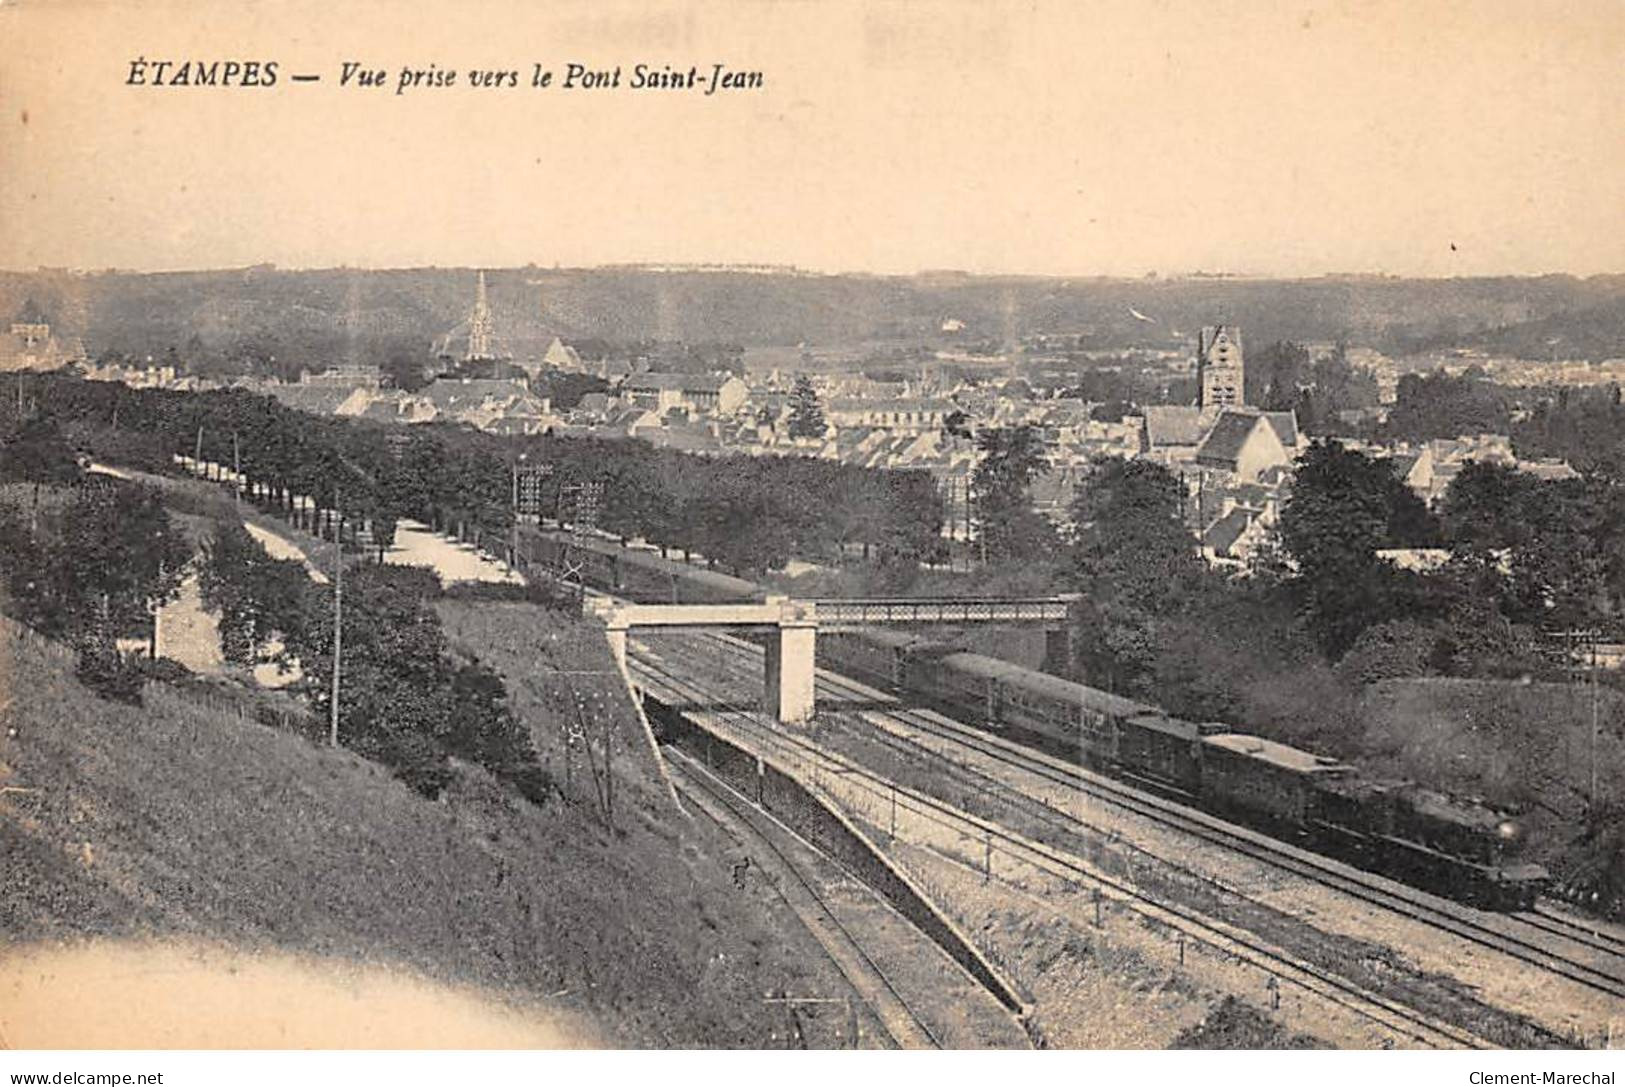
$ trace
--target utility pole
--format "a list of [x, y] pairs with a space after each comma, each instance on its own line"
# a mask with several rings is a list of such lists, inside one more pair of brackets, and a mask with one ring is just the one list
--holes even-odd
[[[149, 650], [149, 659], [155, 662], [158, 658], [159, 626], [160, 622], [161, 604], [155, 599], [152, 604], [152, 623]], [[162, 556], [163, 540], [163, 532], [158, 532], [157, 537], [159, 556], [157, 567], [158, 573], [157, 583], [161, 587], [163, 583], [164, 567]]]
[[1589, 763], [1588, 815], [1595, 815], [1597, 800], [1597, 748], [1599, 725], [1599, 695], [1597, 669], [1597, 643], [1599, 632], [1594, 629], [1591, 633], [1591, 645], [1590, 664], [1592, 695], [1592, 714], [1590, 738]]
[[[339, 532], [335, 534], [334, 609], [334, 626], [330, 729], [330, 744], [335, 747], [339, 746], [339, 710], [342, 633], [342, 588], [343, 558]], [[339, 503], [339, 491], [335, 486], [335, 508]]]
[[237, 502], [241, 501], [243, 487], [240, 469], [240, 449], [238, 432], [233, 430], [233, 457], [234, 491]]
[[201, 459], [204, 430], [203, 425], [199, 424], [195, 447], [193, 471], [195, 475], [203, 475], [202, 463]]

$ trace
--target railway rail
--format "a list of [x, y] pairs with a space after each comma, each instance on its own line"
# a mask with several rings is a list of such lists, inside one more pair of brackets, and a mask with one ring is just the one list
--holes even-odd
[[[1367, 904], [1391, 910], [1594, 991], [1616, 998], [1625, 998], [1625, 943], [1609, 933], [1547, 909], [1509, 921], [1501, 915], [1476, 916], [1467, 908], [1346, 866], [1088, 771], [1083, 768], [930, 712], [903, 706], [897, 699], [827, 670], [819, 675], [820, 691], [834, 703], [861, 703], [865, 708], [886, 702], [884, 714], [910, 727], [974, 751], [991, 760], [1083, 794], [1163, 826], [1333, 888]], [[1091, 829], [1080, 819], [955, 762], [915, 739], [878, 727], [873, 738], [917, 758], [920, 754], [981, 778], [984, 785], [1019, 795], [1028, 815], [1065, 830]], [[1559, 950], [1536, 941], [1540, 938], [1507, 930], [1518, 923], [1533, 931], [1607, 956], [1608, 968], [1574, 958], [1571, 948]], [[727, 648], [738, 670], [744, 657], [756, 651], [750, 643], [725, 635], [702, 635], [715, 645]], [[1218, 886], [1218, 881], [1175, 864], [1177, 868]], [[791, 735], [792, 742], [808, 743]]]
[[1024, 837], [959, 810], [931, 796], [887, 780], [878, 774], [760, 722], [747, 705], [714, 702], [714, 696], [644, 653], [634, 652], [630, 663], [652, 688], [658, 687], [679, 706], [696, 704], [740, 726], [765, 748], [818, 769], [877, 798], [888, 797], [912, 813], [999, 845], [1002, 852], [1020, 858], [1024, 864], [1073, 886], [1092, 885], [1137, 914], [1264, 971], [1393, 1034], [1428, 1047], [1489, 1048], [1494, 1044], [1474, 1033], [1317, 968], [1238, 929], [1210, 919], [1190, 909], [1160, 901], [1130, 883], [1110, 877], [1051, 846]]
[[792, 885], [778, 888], [781, 897], [825, 949], [857, 994], [867, 1003], [894, 1044], [907, 1048], [942, 1048], [942, 1043], [926, 1020], [914, 1010], [897, 985], [865, 948], [865, 943], [842, 918], [844, 911], [825, 885], [827, 874], [809, 871], [808, 852], [824, 858], [832, 869], [836, 863], [763, 811], [752, 809], [748, 801], [683, 752], [667, 749], [679, 790], [721, 827], [747, 834], [771, 855], [774, 866]]

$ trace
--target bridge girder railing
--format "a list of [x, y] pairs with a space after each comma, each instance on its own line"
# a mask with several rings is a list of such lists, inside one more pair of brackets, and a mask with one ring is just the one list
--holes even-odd
[[820, 629], [829, 631], [858, 629], [869, 626], [910, 623], [919, 624], [956, 624], [979, 623], [1026, 624], [1053, 626], [1066, 622], [1076, 601], [1076, 597], [1043, 597], [1039, 598], [917, 598], [821, 599], [813, 601]]

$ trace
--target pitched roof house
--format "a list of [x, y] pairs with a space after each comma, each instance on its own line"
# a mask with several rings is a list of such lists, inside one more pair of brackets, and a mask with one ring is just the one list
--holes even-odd
[[1201, 466], [1220, 469], [1232, 473], [1241, 482], [1255, 482], [1266, 468], [1288, 465], [1292, 458], [1281, 440], [1275, 423], [1262, 414], [1226, 410], [1222, 412], [1195, 452], [1195, 462]]

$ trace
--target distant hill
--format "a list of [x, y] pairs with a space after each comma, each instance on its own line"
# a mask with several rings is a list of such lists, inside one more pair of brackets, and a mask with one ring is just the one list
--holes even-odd
[[1582, 360], [1597, 361], [1625, 357], [1625, 299], [1610, 299], [1600, 304], [1500, 326], [1462, 337], [1448, 337], [1441, 347], [1467, 346], [1493, 356], [1503, 356], [1534, 360]]
[[[1142, 280], [993, 277], [937, 272], [908, 277], [814, 274], [772, 269], [703, 269], [626, 266], [589, 269], [520, 268], [488, 271], [489, 293], [500, 336], [517, 357], [539, 356], [555, 334], [568, 340], [728, 342], [749, 348], [899, 343], [941, 347], [985, 343], [1004, 345], [1035, 334], [1059, 335], [1085, 348], [1186, 347], [1201, 324], [1238, 323], [1251, 345], [1282, 339], [1329, 341], [1344, 337], [1393, 353], [1503, 341], [1535, 357], [1550, 357], [1549, 337], [1564, 335], [1598, 350], [1625, 321], [1625, 276], [1417, 280], [1365, 277], [1274, 280], [1201, 276]], [[394, 353], [420, 353], [463, 321], [473, 300], [474, 269], [285, 271], [263, 266], [245, 269], [159, 274], [0, 273], [0, 318], [16, 314], [32, 298], [64, 334], [81, 336], [91, 353], [220, 355], [262, 368], [273, 355], [282, 366], [380, 360]]]

